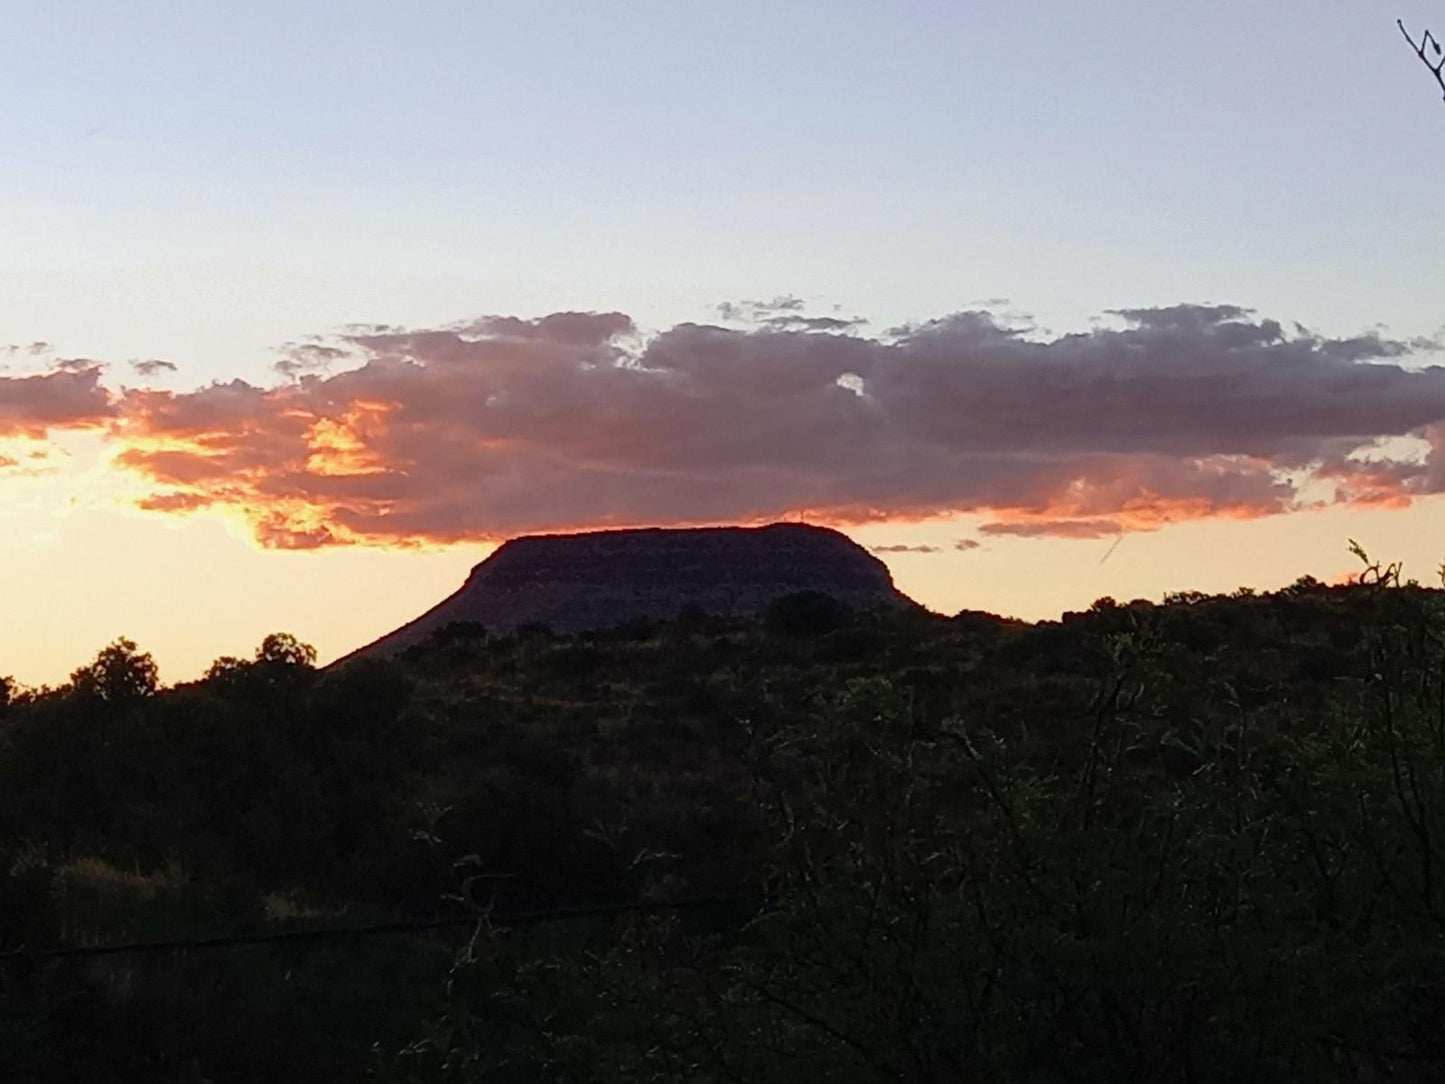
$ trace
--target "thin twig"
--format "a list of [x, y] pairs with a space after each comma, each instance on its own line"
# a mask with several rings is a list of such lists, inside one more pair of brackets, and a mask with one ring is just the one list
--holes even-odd
[[[1427, 28], [1418, 44], [1414, 40], [1404, 26], [1402, 20], [1397, 19], [1397, 26], [1420, 60], [1431, 72], [1442, 91], [1442, 97], [1445, 97], [1445, 75], [1441, 74], [1445, 66], [1445, 56], [1439, 43]], [[1436, 56], [1441, 58], [1438, 62], [1432, 64], [1426, 52], [1427, 46], [1433, 49]]]

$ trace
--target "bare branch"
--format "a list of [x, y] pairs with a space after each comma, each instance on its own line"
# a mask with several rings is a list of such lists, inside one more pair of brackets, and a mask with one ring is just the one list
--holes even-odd
[[[1439, 42], [1427, 28], [1418, 44], [1411, 36], [1404, 26], [1402, 20], [1397, 19], [1397, 26], [1420, 60], [1431, 72], [1442, 91], [1442, 97], [1445, 97], [1445, 76], [1442, 76], [1442, 69], [1445, 69], [1445, 55]], [[1440, 59], [1433, 64], [1427, 53], [1427, 47]]]

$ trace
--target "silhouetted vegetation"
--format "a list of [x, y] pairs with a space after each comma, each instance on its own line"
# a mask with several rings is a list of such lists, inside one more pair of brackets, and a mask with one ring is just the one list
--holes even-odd
[[[19, 1081], [790, 1081], [1124, 1081], [1439, 1080], [1445, 1068], [1445, 593], [1402, 582], [1399, 567], [1368, 563], [1359, 583], [1334, 588], [1306, 578], [1275, 594], [1171, 595], [1163, 605], [1100, 599], [1087, 611], [1032, 625], [982, 614], [854, 613], [822, 595], [783, 599], [754, 621], [687, 611], [675, 621], [574, 636], [453, 625], [397, 658], [316, 671], [314, 652], [288, 635], [269, 636], [250, 659], [220, 658], [201, 681], [162, 690], [151, 657], [120, 638], [57, 690], [0, 685], [0, 1076]], [[467, 925], [377, 936], [70, 957], [38, 955], [59, 948], [456, 918]], [[685, 909], [510, 926], [492, 917], [638, 901], [694, 903]]]

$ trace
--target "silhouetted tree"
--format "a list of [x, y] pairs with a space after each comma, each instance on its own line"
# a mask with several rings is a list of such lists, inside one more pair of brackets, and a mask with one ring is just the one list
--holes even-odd
[[829, 595], [815, 591], [801, 591], [780, 597], [770, 604], [764, 615], [765, 625], [769, 632], [781, 637], [797, 639], [815, 638], [834, 631], [849, 622], [850, 610], [846, 605]]
[[273, 633], [266, 636], [256, 653], [256, 661], [263, 663], [272, 663], [305, 668], [314, 667], [317, 653], [313, 646], [302, 642], [290, 633]]
[[78, 669], [71, 674], [71, 682], [76, 693], [113, 704], [126, 703], [156, 694], [159, 688], [158, 671], [155, 661], [149, 653], [140, 652], [133, 641], [121, 637], [100, 651], [95, 660], [88, 666]]
[[204, 681], [216, 681], [225, 679], [245, 670], [250, 664], [246, 661], [234, 656], [223, 656], [216, 659], [205, 672]]

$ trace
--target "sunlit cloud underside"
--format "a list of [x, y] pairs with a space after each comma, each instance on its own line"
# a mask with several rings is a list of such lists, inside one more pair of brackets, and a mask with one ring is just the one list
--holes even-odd
[[[182, 392], [112, 384], [99, 361], [45, 359], [47, 372], [0, 375], [0, 478], [50, 467], [52, 434], [87, 428], [102, 433], [117, 491], [137, 509], [158, 516], [217, 514], [241, 519], [258, 544], [285, 550], [351, 545], [410, 547], [604, 526], [746, 523], [801, 517], [840, 526], [980, 515], [979, 536], [1110, 537], [1188, 521], [1256, 518], [1327, 506], [1402, 507], [1445, 488], [1445, 369], [1419, 363], [1437, 344], [1370, 335], [1334, 340], [1225, 304], [1118, 310], [1087, 332], [1053, 336], [982, 310], [872, 334], [852, 318], [810, 317], [782, 304], [722, 307], [720, 325], [685, 323], [648, 336], [621, 313], [558, 313], [537, 319], [494, 316], [431, 329], [366, 326], [287, 348], [272, 387], [233, 381]], [[169, 375], [169, 362], [131, 366], [137, 376]]]

